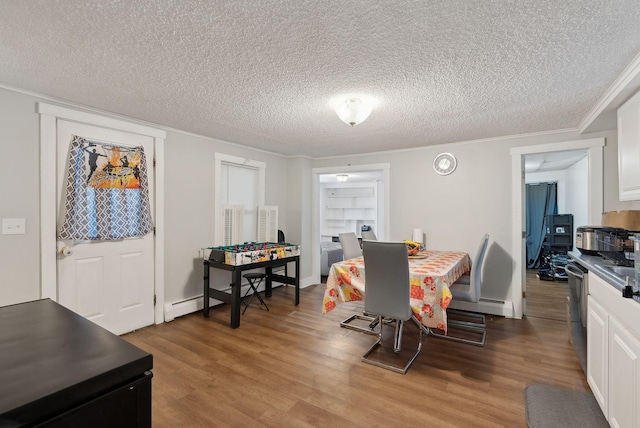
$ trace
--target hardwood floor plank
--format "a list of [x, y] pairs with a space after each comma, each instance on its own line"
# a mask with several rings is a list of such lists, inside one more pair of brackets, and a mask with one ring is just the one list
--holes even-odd
[[[489, 316], [487, 320], [487, 341], [485, 347], [477, 347], [425, 336], [422, 351], [405, 376], [359, 361], [362, 355], [374, 341], [374, 337], [338, 327], [339, 322], [351, 314], [362, 311], [362, 302], [344, 304], [325, 315], [320, 314], [324, 285], [314, 285], [301, 290], [301, 304], [293, 306], [293, 287], [278, 287], [267, 301], [270, 312], [251, 306], [245, 314], [238, 329], [229, 329], [229, 305], [212, 307], [210, 319], [194, 313], [164, 324], [149, 327], [122, 337], [154, 355], [153, 402], [153, 427], [230, 426], [309, 427], [431, 426], [444, 427], [526, 427], [523, 390], [529, 384], [548, 383], [576, 390], [589, 391], [584, 374], [567, 338], [566, 321], [558, 312], [540, 311], [541, 317], [528, 316], [520, 320]], [[402, 351], [409, 351], [417, 335], [406, 327]]]

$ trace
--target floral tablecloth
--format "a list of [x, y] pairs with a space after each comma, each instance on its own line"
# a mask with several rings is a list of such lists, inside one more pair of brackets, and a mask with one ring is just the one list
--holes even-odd
[[[447, 320], [446, 311], [452, 297], [449, 286], [463, 275], [469, 273], [471, 262], [469, 255], [463, 252], [458, 252], [428, 250], [420, 253], [421, 258], [410, 258], [409, 262], [410, 278], [410, 304], [415, 316], [427, 327], [436, 328], [446, 331]], [[323, 302], [323, 314], [328, 312], [335, 308], [337, 304], [349, 301], [363, 300], [365, 292], [365, 276], [364, 261], [362, 257], [348, 260], [332, 264], [328, 277]]]

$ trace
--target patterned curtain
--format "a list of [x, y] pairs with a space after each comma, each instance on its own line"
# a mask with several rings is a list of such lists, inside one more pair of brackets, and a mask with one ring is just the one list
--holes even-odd
[[145, 155], [142, 147], [127, 147], [92, 141], [73, 135], [70, 147], [66, 188], [64, 221], [58, 236], [62, 239], [71, 239], [75, 241], [100, 240], [116, 240], [132, 237], [142, 237], [153, 230], [148, 192], [148, 181]]

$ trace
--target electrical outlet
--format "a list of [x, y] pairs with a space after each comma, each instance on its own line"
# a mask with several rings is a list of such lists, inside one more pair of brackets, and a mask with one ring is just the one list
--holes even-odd
[[19, 234], [26, 234], [26, 218], [2, 218], [2, 235]]

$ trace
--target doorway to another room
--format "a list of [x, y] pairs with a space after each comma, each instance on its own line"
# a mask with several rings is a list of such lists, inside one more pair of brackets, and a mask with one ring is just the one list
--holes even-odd
[[318, 253], [314, 258], [317, 262], [317, 272], [321, 282], [325, 282], [332, 264], [342, 260], [342, 250], [339, 240], [340, 233], [353, 232], [360, 239], [363, 231], [372, 231], [378, 239], [384, 239], [388, 232], [388, 165], [383, 165], [367, 165], [314, 169], [314, 183], [316, 187], [314, 194], [314, 203], [318, 205], [314, 210], [316, 217], [314, 223], [316, 245]]
[[568, 254], [573, 248], [576, 227], [587, 223], [588, 213], [588, 155], [586, 150], [575, 150], [558, 152], [529, 154], [525, 156], [525, 168], [526, 258], [524, 262], [526, 269], [527, 316], [562, 321], [567, 320], [567, 311], [566, 300], [569, 293], [566, 273], [563, 269], [569, 258]]

